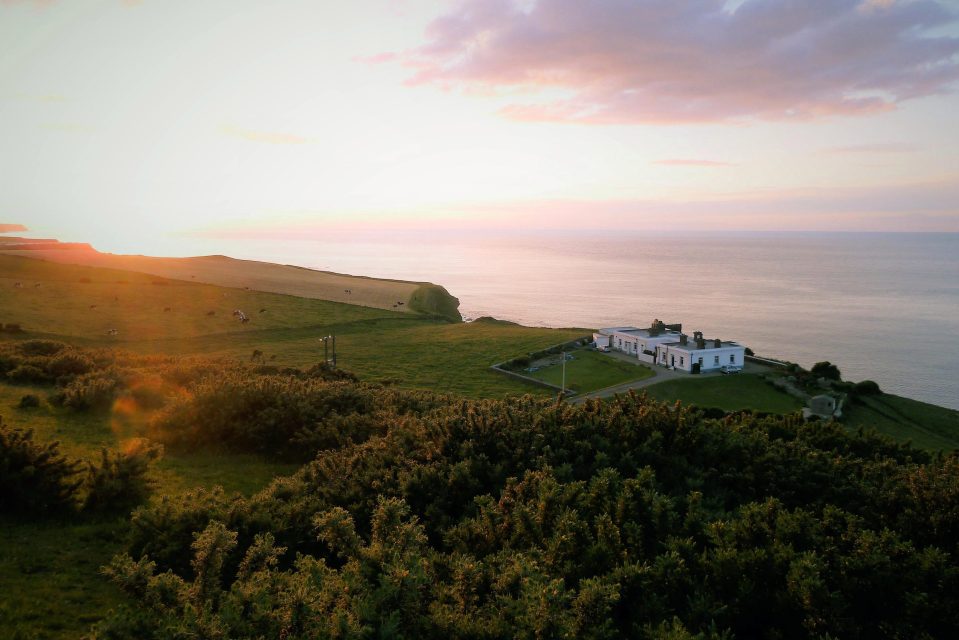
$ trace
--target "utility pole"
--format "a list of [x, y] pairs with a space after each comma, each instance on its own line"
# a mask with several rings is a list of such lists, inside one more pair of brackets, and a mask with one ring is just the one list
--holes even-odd
[[[337, 358], [336, 353], [336, 338], [334, 334], [319, 338], [324, 344], [324, 364], [334, 369], [336, 368], [336, 362]], [[332, 360], [330, 357], [330, 342], [332, 342]]]
[[566, 353], [564, 350], [562, 353], [562, 383], [561, 392], [564, 397], [565, 395], [565, 383], [566, 375], [565, 371], [566, 367]]

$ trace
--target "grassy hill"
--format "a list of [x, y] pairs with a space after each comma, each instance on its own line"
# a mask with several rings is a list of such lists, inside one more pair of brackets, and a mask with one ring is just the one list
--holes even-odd
[[878, 432], [900, 441], [911, 441], [915, 447], [932, 450], [948, 450], [959, 449], [959, 411], [954, 410], [890, 394], [860, 397], [845, 407], [842, 421], [850, 430], [875, 428]]
[[458, 301], [439, 285], [355, 276], [286, 265], [236, 259], [224, 256], [207, 256], [183, 258], [167, 258], [108, 254], [89, 249], [33, 248], [29, 250], [4, 249], [0, 243], [0, 253], [13, 256], [36, 258], [64, 264], [99, 267], [134, 272], [184, 281], [217, 285], [224, 287], [283, 294], [397, 311], [403, 313], [427, 313], [459, 322]]
[[[462, 323], [443, 320], [454, 308], [444, 302], [443, 290], [425, 284], [429, 293], [417, 298], [430, 315], [368, 307], [312, 298], [196, 283], [113, 269], [57, 263], [15, 256], [0, 255], [0, 323], [20, 323], [30, 336], [53, 337], [84, 346], [103, 346], [153, 353], [225, 355], [248, 360], [255, 349], [263, 353], [264, 360], [278, 365], [307, 366], [323, 360], [322, 336], [336, 334], [338, 364], [367, 380], [390, 380], [402, 386], [485, 397], [516, 393], [547, 394], [544, 390], [492, 373], [487, 367], [499, 361], [583, 335], [584, 331], [530, 328], [508, 323]], [[237, 308], [249, 317], [247, 324], [232, 315]]]

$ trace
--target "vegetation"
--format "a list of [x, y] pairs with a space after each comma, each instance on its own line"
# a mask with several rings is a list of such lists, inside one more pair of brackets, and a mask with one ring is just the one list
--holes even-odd
[[842, 423], [852, 430], [873, 429], [900, 442], [909, 442], [916, 447], [933, 451], [959, 451], [959, 411], [889, 394], [865, 395], [858, 394], [843, 407]]
[[[486, 369], [495, 362], [582, 336], [582, 330], [535, 330], [493, 320], [454, 324], [438, 317], [215, 287], [121, 272], [32, 262], [40, 287], [0, 288], [0, 308], [28, 331], [0, 343], [0, 410], [8, 417], [0, 448], [0, 629], [5, 637], [77, 637], [95, 623], [92, 638], [302, 638], [323, 637], [516, 638], [953, 637], [959, 632], [959, 458], [912, 448], [876, 434], [870, 424], [899, 438], [921, 434], [915, 444], [956, 443], [959, 413], [881, 393], [877, 385], [834, 382], [850, 394], [849, 427], [788, 416], [702, 411], [691, 407], [792, 414], [800, 403], [753, 375], [706, 377], [652, 385], [648, 397], [632, 394], [575, 406], [544, 397], [502, 397], [523, 387]], [[116, 301], [124, 287], [146, 307], [113, 310], [121, 335], [107, 337], [94, 314]], [[357, 376], [319, 364], [318, 336], [336, 333], [338, 362]], [[596, 365], [583, 350], [566, 367]], [[244, 324], [230, 314], [243, 307], [253, 318]], [[446, 392], [501, 400], [463, 399]], [[819, 386], [810, 373], [800, 382]]]
[[[573, 358], [566, 362], [565, 377], [567, 388], [577, 393], [583, 393], [627, 382], [642, 380], [654, 376], [653, 370], [644, 365], [631, 363], [590, 350], [581, 349], [572, 353]], [[560, 357], [556, 356], [556, 363], [543, 367], [536, 371], [523, 374], [558, 386], [562, 384], [563, 369]]]
[[735, 375], [702, 377], [693, 379], [671, 380], [651, 385], [645, 389], [650, 397], [663, 401], [678, 402], [703, 408], [715, 408], [724, 411], [734, 411], [751, 410], [764, 413], [787, 414], [800, 410], [802, 404], [799, 400], [774, 387], [757, 374], [740, 373]]
[[959, 547], [959, 459], [936, 458], [871, 434], [848, 435], [839, 425], [740, 415], [719, 420], [629, 394], [608, 402], [591, 401], [577, 407], [549, 400], [459, 401], [416, 407], [401, 416], [385, 406], [385, 430], [320, 453], [313, 462], [248, 499], [201, 490], [140, 509], [134, 514], [126, 553], [115, 557], [104, 572], [136, 601], [97, 625], [94, 638], [225, 637], [611, 638], [774, 637], [949, 637], [959, 630]]
[[[247, 361], [254, 350], [261, 351], [264, 363], [284, 367], [309, 368], [324, 358], [319, 336], [336, 334], [338, 364], [366, 380], [479, 397], [500, 397], [508, 393], [550, 395], [546, 390], [496, 374], [489, 367], [518, 353], [532, 352], [583, 335], [583, 330], [556, 330], [526, 327], [498, 321], [453, 324], [440, 316], [452, 309], [435, 306], [428, 316], [283, 295], [205, 285], [116, 270], [60, 264], [0, 255], [0, 308], [7, 319], [19, 321], [28, 330], [19, 339], [51, 338], [74, 345], [120, 349], [148, 354], [223, 356]], [[29, 384], [41, 381], [28, 361], [23, 370], [6, 376], [8, 381]], [[423, 294], [439, 305], [441, 290], [424, 285]], [[231, 312], [241, 309], [251, 320], [243, 324]], [[16, 290], [11, 283], [23, 281], [29, 285]]]
[[[13, 250], [0, 246], [0, 257], [0, 273], [21, 270], [21, 281], [28, 281], [38, 267], [24, 263], [45, 260], [53, 267], [82, 264], [86, 268], [94, 267], [120, 274], [120, 279], [128, 279], [131, 273], [150, 279], [154, 284], [175, 286], [176, 282], [201, 283], [254, 292], [269, 292], [302, 298], [324, 300], [380, 309], [415, 312], [407, 302], [423, 283], [355, 276], [286, 265], [235, 259], [224, 256], [207, 256], [188, 258], [164, 258], [102, 254], [86, 246], [81, 250], [62, 250], [65, 245], [34, 246], [30, 251]], [[455, 305], [455, 299], [439, 287], [428, 293], [434, 304]], [[97, 282], [97, 275], [80, 274], [80, 282]], [[67, 263], [63, 265], [51, 264], [56, 262]]]
[[815, 363], [810, 370], [810, 373], [817, 377], [821, 377], [828, 380], [839, 381], [841, 380], [841, 373], [837, 366], [827, 361]]
[[423, 284], [416, 288], [410, 296], [408, 302], [410, 309], [422, 313], [439, 317], [454, 322], [462, 322], [462, 317], [459, 311], [459, 300], [449, 294], [447, 290], [439, 285], [429, 284]]

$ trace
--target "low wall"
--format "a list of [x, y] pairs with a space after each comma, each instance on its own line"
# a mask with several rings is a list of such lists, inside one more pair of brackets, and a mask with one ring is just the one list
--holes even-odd
[[[536, 385], [554, 390], [557, 392], [562, 392], [561, 387], [535, 378], [501, 368], [499, 365], [492, 365], [490, 369], [505, 375]], [[570, 395], [573, 393], [568, 389], [566, 389], [565, 394]]]
[[746, 362], [751, 362], [768, 366], [772, 366], [780, 368], [787, 368], [790, 363], [782, 361], [755, 356], [746, 355], [744, 357]]

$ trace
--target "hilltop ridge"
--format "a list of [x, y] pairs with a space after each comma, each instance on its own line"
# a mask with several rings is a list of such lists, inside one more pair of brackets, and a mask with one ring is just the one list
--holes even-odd
[[419, 313], [436, 316], [452, 322], [460, 322], [459, 301], [443, 287], [432, 283], [373, 278], [260, 261], [239, 259], [221, 255], [174, 258], [104, 253], [85, 243], [60, 243], [55, 239], [0, 238], [0, 253], [61, 263], [132, 271], [172, 279], [338, 302], [409, 313]]

